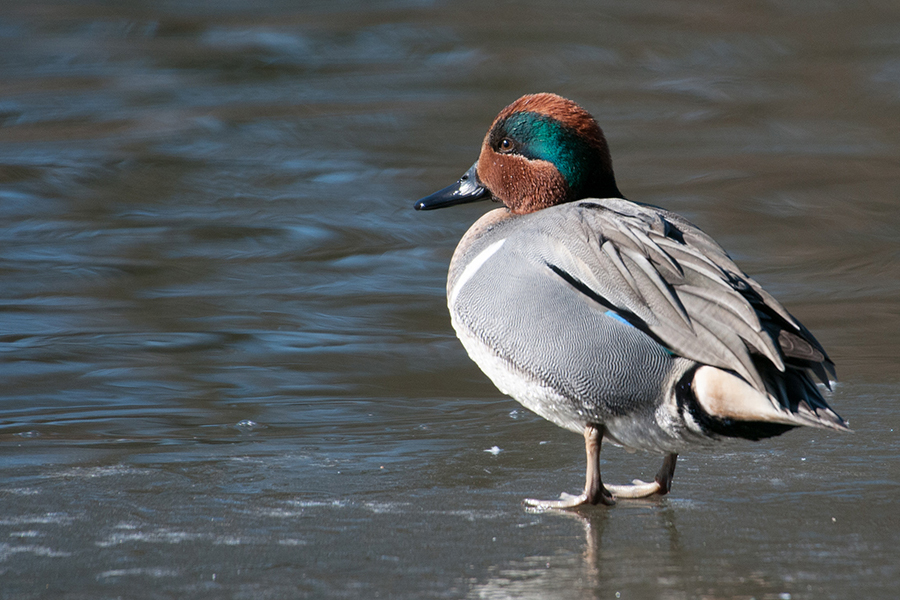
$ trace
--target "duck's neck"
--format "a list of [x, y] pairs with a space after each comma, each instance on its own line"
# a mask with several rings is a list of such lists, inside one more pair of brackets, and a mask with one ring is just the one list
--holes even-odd
[[579, 193], [575, 199], [590, 198], [623, 198], [622, 194], [617, 186], [611, 163], [592, 170], [592, 178], [585, 183], [583, 190]]

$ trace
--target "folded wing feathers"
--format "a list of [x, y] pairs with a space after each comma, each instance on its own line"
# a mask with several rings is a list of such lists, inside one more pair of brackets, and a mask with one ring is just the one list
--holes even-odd
[[638, 301], [646, 303], [646, 299], [641, 292], [641, 288], [635, 280], [631, 272], [623, 262], [621, 257], [615, 246], [610, 241], [604, 241], [601, 246], [603, 253], [617, 270], [620, 277], [626, 281], [632, 293]]
[[711, 310], [716, 311], [714, 320], [736, 331], [741, 338], [756, 351], [770, 360], [780, 371], [784, 371], [785, 366], [780, 354], [768, 333], [763, 330], [757, 316], [748, 303], [739, 301], [734, 294], [724, 294], [719, 291], [695, 286], [681, 286], [678, 291], [690, 313], [692, 308], [698, 311]]
[[[606, 200], [586, 217], [593, 230], [602, 233], [600, 242], [606, 273], [596, 273], [593, 282], [613, 304], [629, 311], [644, 319], [650, 329], [676, 353], [704, 363], [735, 371], [762, 391], [765, 386], [750, 354], [750, 349], [766, 358], [780, 371], [785, 371], [784, 356], [797, 358], [827, 382], [826, 369], [833, 370], [830, 363], [813, 338], [811, 343], [805, 339], [808, 334], [776, 300], [739, 269], [716, 242], [681, 217], [653, 208]], [[780, 318], [797, 331], [775, 339], [761, 324], [756, 304], [763, 310]], [[627, 291], [616, 285], [615, 280], [628, 285]]]
[[780, 347], [786, 356], [810, 361], [821, 362], [825, 360], [825, 355], [807, 341], [792, 333], [785, 330], [780, 330], [778, 339]]
[[747, 277], [746, 281], [757, 295], [759, 296], [766, 307], [772, 310], [792, 326], [799, 331], [802, 327], [778, 301], [761, 287], [757, 282]]
[[[671, 286], [664, 281], [654, 266], [645, 256], [634, 250], [624, 248], [623, 253], [637, 269], [630, 269], [636, 280], [640, 281], [639, 287], [654, 313], [661, 316], [664, 322], [668, 322], [673, 316], [679, 317], [686, 328], [692, 329], [691, 319], [681, 302], [674, 294]], [[658, 301], [661, 296], [663, 302]]]
[[[643, 247], [649, 259], [656, 264], [656, 268], [659, 269], [670, 283], [677, 283], [684, 275], [682, 268], [668, 253], [659, 246], [655, 240], [640, 230], [633, 230], [633, 235], [640, 244], [638, 247]], [[667, 238], [656, 235], [655, 237], [660, 240], [667, 240]]]
[[696, 326], [702, 342], [706, 346], [717, 351], [713, 353], [713, 363], [703, 359], [700, 362], [733, 370], [758, 389], [765, 390], [765, 385], [760, 374], [756, 368], [746, 347], [737, 334], [723, 327], [716, 327], [715, 331], [705, 323], [698, 322]]

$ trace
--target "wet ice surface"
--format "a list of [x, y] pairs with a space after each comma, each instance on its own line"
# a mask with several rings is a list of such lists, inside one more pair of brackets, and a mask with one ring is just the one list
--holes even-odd
[[[0, 28], [0, 371], [0, 598], [334, 597], [559, 598], [894, 598], [898, 581], [898, 321], [898, 130], [900, 13], [890, 5], [854, 8], [698, 3], [686, 12], [664, 3], [574, 6], [570, 15], [536, 4], [502, 7], [405, 3], [187, 7], [12, 2]], [[671, 496], [568, 515], [526, 512], [520, 500], [578, 491], [584, 480], [582, 439], [543, 421], [498, 394], [465, 355], [450, 329], [442, 290], [451, 249], [486, 205], [422, 214], [411, 210], [414, 200], [456, 179], [473, 161], [484, 132], [499, 109], [523, 93], [547, 90], [570, 96], [594, 112], [610, 139], [620, 186], [629, 197], [679, 210], [713, 236], [817, 335], [836, 362], [842, 380], [830, 402], [856, 433], [801, 431], [759, 444], [735, 444], [681, 456]], [[654, 475], [661, 458], [604, 448], [604, 478], [613, 484]]]
[[[580, 444], [531, 417], [513, 420], [496, 403], [474, 408], [491, 426], [471, 422], [454, 428], [466, 443], [450, 444], [444, 435], [434, 445], [411, 428], [378, 445], [339, 434], [306, 446], [301, 424], [294, 435], [241, 441], [238, 436], [158, 447], [122, 441], [105, 448], [42, 448], [41, 463], [4, 470], [1, 559], [8, 596], [48, 593], [101, 597], [125, 590], [142, 597], [193, 595], [349, 597], [561, 597], [608, 596], [617, 591], [635, 597], [751, 596], [756, 597], [838, 597], [842, 590], [863, 589], [873, 597], [890, 597], [896, 570], [895, 530], [887, 530], [897, 487], [888, 466], [899, 449], [894, 433], [881, 430], [871, 412], [860, 415], [859, 428], [871, 434], [848, 450], [840, 436], [802, 433], [770, 443], [686, 455], [680, 463], [674, 494], [665, 500], [623, 501], [614, 510], [596, 509], [577, 515], [527, 513], [519, 503], [524, 493], [574, 490], [581, 483]], [[647, 457], [607, 450], [608, 478], [651, 473], [657, 465]], [[491, 439], [503, 444], [504, 452], [493, 456], [478, 446]], [[881, 395], [885, 390], [863, 388], [855, 393]]]

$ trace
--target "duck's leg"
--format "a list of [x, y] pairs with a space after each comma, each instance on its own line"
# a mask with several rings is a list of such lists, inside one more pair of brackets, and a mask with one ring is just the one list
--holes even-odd
[[530, 506], [542, 509], [561, 509], [572, 508], [588, 504], [593, 505], [598, 504], [613, 505], [616, 501], [602, 483], [600, 469], [600, 450], [604, 429], [603, 425], [587, 424], [584, 430], [585, 447], [587, 463], [585, 488], [581, 495], [576, 496], [565, 493], [561, 494], [560, 500], [545, 501], [526, 498], [525, 503]]
[[614, 496], [620, 498], [644, 498], [655, 494], [664, 495], [670, 491], [674, 474], [678, 454], [672, 453], [666, 456], [662, 466], [656, 476], [654, 481], [649, 483], [636, 479], [629, 485], [609, 485], [607, 487]]

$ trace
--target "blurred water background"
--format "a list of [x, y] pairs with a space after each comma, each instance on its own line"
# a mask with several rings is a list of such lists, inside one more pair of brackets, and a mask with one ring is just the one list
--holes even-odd
[[[900, 578], [900, 404], [900, 210], [900, 4], [761, 0], [609, 2], [248, 1], [4, 0], [0, 16], [0, 598], [737, 598], [748, 599], [895, 598]], [[467, 227], [489, 207], [483, 204], [424, 214], [412, 211], [414, 200], [455, 180], [475, 160], [482, 137], [499, 109], [526, 92], [553, 91], [578, 101], [596, 116], [610, 140], [620, 187], [629, 198], [678, 210], [707, 231], [814, 332], [836, 361], [841, 381], [830, 401], [856, 432], [797, 431], [761, 444], [738, 444], [682, 456], [671, 496], [573, 515], [526, 513], [520, 499], [578, 491], [583, 481], [583, 440], [532, 415], [498, 393], [465, 355], [449, 325], [443, 287], [450, 254]], [[605, 450], [604, 477], [614, 483], [655, 474], [659, 457]]]

